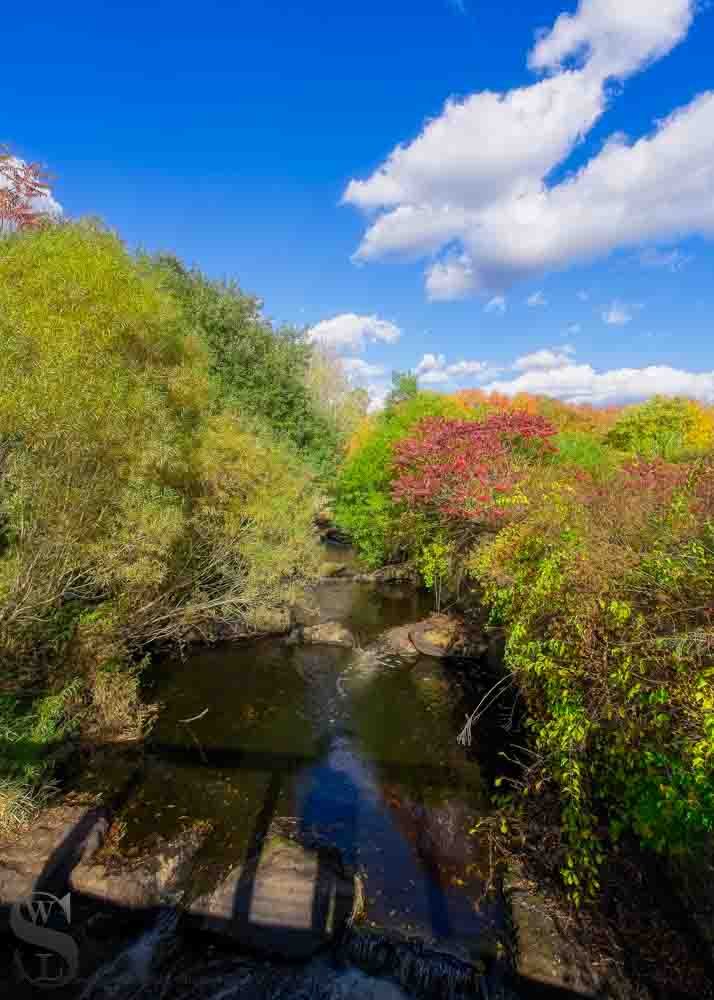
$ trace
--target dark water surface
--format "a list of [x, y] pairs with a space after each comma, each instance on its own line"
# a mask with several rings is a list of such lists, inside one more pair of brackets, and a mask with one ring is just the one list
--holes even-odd
[[[337, 581], [322, 585], [317, 596], [322, 620], [338, 620], [352, 629], [359, 645], [353, 650], [327, 646], [291, 645], [277, 638], [221, 647], [161, 665], [154, 695], [163, 706], [149, 746], [151, 761], [145, 780], [125, 813], [126, 833], [122, 842], [129, 854], [144, 850], [159, 836], [170, 839], [198, 823], [210, 832], [194, 863], [190, 895], [204, 893], [230, 869], [258, 851], [269, 832], [336, 846], [347, 864], [362, 872], [368, 922], [445, 940], [470, 940], [498, 922], [496, 907], [483, 890], [489, 875], [488, 855], [473, 827], [490, 809], [477, 751], [466, 751], [455, 742], [466, 713], [473, 708], [479, 689], [462, 683], [464, 674], [436, 659], [403, 657], [388, 650], [379, 637], [390, 627], [420, 620], [429, 610], [428, 599], [411, 589]], [[184, 721], [207, 710], [204, 716], [190, 723]]]

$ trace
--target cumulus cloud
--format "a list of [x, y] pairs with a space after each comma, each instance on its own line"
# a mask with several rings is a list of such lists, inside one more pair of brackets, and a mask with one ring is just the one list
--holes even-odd
[[369, 400], [368, 407], [368, 412], [373, 413], [383, 409], [392, 388], [391, 383], [385, 382], [370, 384], [368, 387]]
[[611, 76], [623, 78], [648, 63], [665, 55], [686, 35], [693, 17], [693, 4], [685, 0], [625, 0], [581, 0], [574, 14], [561, 14], [550, 31], [542, 32], [538, 42], [528, 58], [530, 69], [560, 70], [567, 58], [580, 56], [593, 71], [606, 78]]
[[590, 403], [596, 405], [637, 401], [656, 394], [687, 396], [714, 403], [714, 372], [694, 373], [665, 366], [649, 366], [641, 368], [624, 368], [598, 372], [591, 365], [571, 363], [557, 368], [527, 371], [511, 380], [493, 381], [484, 386], [486, 390], [512, 395], [521, 392], [546, 395], [574, 403]]
[[344, 371], [350, 378], [357, 379], [365, 379], [378, 377], [385, 375], [385, 369], [383, 365], [369, 363], [360, 358], [352, 357], [342, 359], [341, 363]]
[[565, 160], [606, 110], [613, 78], [621, 81], [665, 54], [685, 37], [693, 16], [694, 0], [581, 0], [575, 13], [560, 15], [550, 30], [542, 31], [529, 57], [530, 68], [548, 75], [533, 84], [503, 93], [485, 91], [447, 102], [441, 114], [427, 123], [414, 141], [397, 146], [370, 178], [351, 181], [342, 199], [374, 215], [355, 255], [360, 260], [376, 259], [390, 253], [433, 255], [448, 249], [448, 258], [434, 262], [426, 273], [427, 294], [434, 299], [460, 297], [471, 292], [499, 292], [518, 279], [609, 253], [615, 248], [664, 241], [685, 233], [714, 234], [714, 92], [707, 92], [658, 123], [653, 133], [633, 142], [617, 134], [575, 174], [549, 187], [546, 177]]
[[547, 371], [566, 367], [573, 364], [571, 356], [575, 349], [570, 345], [566, 345], [560, 350], [545, 348], [520, 357], [513, 364], [514, 369], [525, 372], [532, 371]]
[[526, 301], [528, 306], [532, 307], [547, 306], [547, 300], [542, 291], [538, 290], [529, 296]]
[[486, 362], [471, 360], [462, 360], [452, 363], [448, 363], [444, 354], [426, 353], [415, 369], [415, 373], [423, 384], [437, 384], [477, 377], [490, 377], [498, 371]]
[[426, 272], [426, 285], [427, 297], [432, 301], [462, 299], [472, 292], [475, 284], [473, 270], [470, 259], [464, 253], [435, 263]]
[[490, 299], [486, 304], [484, 308], [486, 312], [498, 312], [502, 314], [505, 313], [507, 306], [505, 297], [501, 295], [497, 295]]
[[631, 308], [623, 303], [617, 301], [613, 301], [610, 306], [603, 310], [601, 315], [604, 322], [609, 325], [615, 325], [620, 326], [625, 325], [631, 321], [633, 317]]
[[398, 340], [401, 334], [400, 327], [375, 315], [359, 315], [352, 313], [344, 313], [318, 323], [307, 331], [306, 338], [310, 343], [317, 343], [337, 351], [350, 350], [363, 350], [368, 342], [379, 342], [392, 343]]

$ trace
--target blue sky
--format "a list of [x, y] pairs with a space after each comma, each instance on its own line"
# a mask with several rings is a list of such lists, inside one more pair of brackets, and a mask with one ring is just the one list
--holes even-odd
[[579, 3], [365, 0], [359, 4], [244, 2], [53, 4], [42, 1], [31, 7], [14, 6], [4, 13], [1, 138], [25, 158], [42, 160], [56, 176], [54, 193], [68, 215], [99, 214], [133, 246], [171, 250], [217, 277], [231, 277], [263, 298], [268, 316], [302, 326], [343, 356], [348, 369], [380, 398], [392, 368], [419, 369], [424, 384], [446, 390], [467, 385], [529, 390], [600, 402], [638, 398], [655, 391], [685, 392], [714, 400], [712, 332], [714, 203], [714, 7], [685, 0], [584, 0]]

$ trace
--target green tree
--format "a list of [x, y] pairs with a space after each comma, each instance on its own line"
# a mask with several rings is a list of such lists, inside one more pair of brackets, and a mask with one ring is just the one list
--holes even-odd
[[390, 407], [415, 397], [419, 391], [417, 375], [411, 372], [406, 372], [394, 371], [391, 376], [392, 384], [392, 388], [386, 400], [386, 406]]
[[339, 453], [341, 438], [338, 421], [314, 396], [308, 384], [313, 351], [300, 332], [290, 327], [276, 328], [263, 317], [261, 301], [243, 292], [235, 283], [211, 281], [197, 270], [189, 270], [173, 256], [163, 254], [154, 261], [168, 287], [182, 306], [186, 330], [195, 333], [207, 348], [209, 372], [217, 405], [233, 407], [244, 416], [251, 416], [265, 422], [277, 437], [290, 443], [325, 477], [334, 472]]

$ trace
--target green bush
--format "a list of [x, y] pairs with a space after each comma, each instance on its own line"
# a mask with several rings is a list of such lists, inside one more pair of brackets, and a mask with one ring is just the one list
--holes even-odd
[[607, 443], [622, 450], [649, 459], [660, 457], [668, 460], [675, 461], [710, 448], [714, 442], [714, 418], [712, 411], [693, 401], [682, 398], [656, 396], [641, 405], [625, 408], [606, 436]]
[[714, 604], [714, 499], [711, 464], [689, 468], [658, 465], [625, 469], [601, 488], [590, 480], [574, 485], [552, 478], [531, 485], [529, 513], [474, 556], [470, 568], [483, 587], [493, 623], [507, 627], [506, 661], [527, 701], [536, 757], [531, 790], [549, 779], [559, 790], [564, 832], [562, 875], [576, 901], [598, 889], [598, 867], [608, 846], [598, 828], [607, 819], [612, 838], [628, 829], [656, 851], [693, 850], [714, 832], [714, 632], [711, 609]]
[[[263, 316], [259, 300], [242, 292], [236, 284], [209, 280], [197, 270], [188, 270], [174, 257], [164, 255], [155, 259], [154, 265], [181, 306], [186, 329], [196, 334], [206, 348], [214, 399], [219, 408], [231, 408], [245, 417], [255, 417], [278, 438], [291, 444], [323, 478], [334, 475], [342, 446], [352, 426], [344, 427], [334, 406], [324, 406], [310, 383], [315, 370], [317, 350], [296, 330], [290, 327], [274, 328]], [[333, 381], [331, 403], [336, 389], [346, 408], [355, 393], [344, 378], [338, 387]]]
[[607, 446], [599, 439], [593, 435], [582, 431], [563, 431], [556, 436], [553, 442], [556, 450], [551, 458], [554, 465], [579, 469], [598, 476], [606, 476], [613, 473], [619, 463], [617, 453]]
[[414, 426], [427, 416], [439, 416], [464, 418], [464, 409], [457, 401], [436, 393], [419, 392], [388, 406], [371, 421], [365, 436], [360, 436], [357, 447], [344, 463], [335, 486], [334, 511], [337, 522], [349, 535], [368, 565], [377, 566], [396, 555], [403, 544], [399, 528], [399, 509], [391, 499], [393, 445], [408, 435]]

